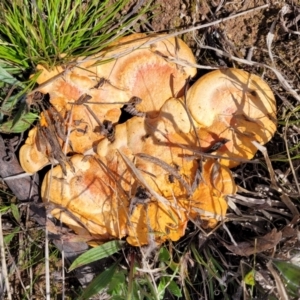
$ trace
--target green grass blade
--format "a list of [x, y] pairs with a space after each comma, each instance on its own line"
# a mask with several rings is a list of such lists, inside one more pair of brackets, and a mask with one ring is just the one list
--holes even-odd
[[69, 271], [71, 271], [80, 266], [99, 260], [103, 258], [108, 257], [121, 250], [125, 243], [124, 241], [111, 241], [106, 243], [95, 248], [93, 248], [84, 253], [77, 258], [72, 264], [69, 269]]
[[22, 116], [17, 120], [13, 119], [3, 123], [4, 124], [0, 124], [0, 132], [9, 134], [10, 133], [21, 133], [27, 130], [33, 123], [38, 117], [39, 116], [35, 113], [30, 112], [28, 113], [22, 114]]
[[18, 207], [14, 204], [12, 202], [11, 207], [12, 214], [16, 221], [19, 223], [21, 218], [20, 215]]
[[299, 277], [300, 279], [300, 266], [284, 261], [273, 261], [273, 263], [280, 273], [281, 278], [283, 279], [285, 284], [287, 288], [288, 293], [289, 293], [294, 297], [299, 297], [300, 282]]
[[21, 65], [26, 68], [34, 66], [41, 63], [47, 67], [51, 67], [58, 63], [66, 62], [73, 56], [85, 56], [97, 53], [116, 38], [125, 34], [128, 29], [128, 25], [139, 17], [139, 14], [128, 18], [122, 16], [121, 11], [130, 0], [117, 0], [114, 4], [109, 1], [89, 1], [85, 4], [80, 0], [71, 1], [67, 0], [62, 1], [58, 0], [37, 0], [31, 1], [3, 0], [0, 4], [0, 35], [2, 40], [0, 40], [0, 59], [6, 59], [12, 62]]
[[13, 239], [18, 232], [20, 231], [20, 227], [15, 227], [17, 228], [14, 228], [12, 232], [4, 236], [4, 241], [5, 245], [9, 245], [9, 244]]
[[112, 279], [117, 269], [117, 263], [116, 263], [110, 267], [103, 272], [94, 279], [88, 286], [84, 291], [82, 295], [78, 298], [81, 300], [88, 299], [94, 295], [95, 295], [108, 286], [108, 285]]
[[23, 84], [9, 73], [0, 65], [0, 82], [3, 82], [8, 84], [13, 85], [23, 86]]
[[171, 294], [172, 294], [177, 297], [182, 297], [182, 293], [180, 287], [176, 284], [174, 280], [172, 280], [167, 288]]

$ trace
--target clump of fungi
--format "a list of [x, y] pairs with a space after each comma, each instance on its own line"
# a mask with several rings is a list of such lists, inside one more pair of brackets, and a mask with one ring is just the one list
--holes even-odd
[[[276, 129], [276, 113], [274, 96], [267, 84], [259, 77], [237, 69], [216, 70], [202, 77], [187, 90], [186, 85], [188, 79], [196, 74], [195, 59], [191, 51], [181, 39], [161, 36], [152, 37], [141, 34], [133, 34], [118, 41], [97, 55], [79, 60], [67, 70], [61, 66], [49, 71], [39, 65], [39, 92], [49, 95], [50, 102], [41, 114], [39, 124], [29, 132], [28, 138], [20, 150], [20, 162], [25, 172], [34, 173], [48, 164], [57, 164], [45, 175], [41, 190], [43, 200], [55, 204], [51, 214], [66, 224], [78, 234], [89, 235], [98, 242], [127, 237], [127, 242], [134, 246], [147, 245], [151, 240], [159, 244], [169, 239], [175, 241], [184, 235], [188, 220], [206, 228], [212, 228], [225, 217], [227, 208], [226, 195], [236, 193], [236, 188], [229, 168], [236, 166], [243, 160], [252, 158], [256, 151], [253, 140], [263, 144], [270, 140]], [[124, 121], [120, 118], [122, 110], [131, 116]]]

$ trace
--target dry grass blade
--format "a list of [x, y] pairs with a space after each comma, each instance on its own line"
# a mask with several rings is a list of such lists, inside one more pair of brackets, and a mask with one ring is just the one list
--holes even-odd
[[269, 56], [272, 62], [272, 63], [274, 67], [274, 60], [271, 48], [273, 39], [274, 39], [274, 34], [275, 26], [277, 21], [275, 19], [272, 24], [269, 32], [267, 36], [267, 45]]
[[290, 156], [290, 153], [288, 145], [287, 133], [287, 129], [285, 127], [284, 130], [284, 140], [285, 146], [287, 150], [286, 153], [287, 153], [287, 157], [289, 162], [292, 173], [295, 181], [297, 190], [299, 195], [300, 195], [300, 187], [297, 174], [296, 173], [295, 169]]
[[281, 300], [288, 300], [290, 299], [287, 293], [283, 283], [278, 274], [273, 267], [272, 264], [271, 260], [267, 263], [267, 267], [270, 272], [272, 275], [274, 277], [277, 289], [277, 291]]
[[275, 68], [270, 66], [266, 64], [253, 61], [251, 61], [234, 56], [222, 50], [209, 46], [201, 45], [202, 50], [203, 49], [212, 50], [219, 54], [229, 58], [230, 59], [238, 62], [244, 64], [252, 66], [259, 66], [261, 67], [270, 69], [276, 76], [278, 78], [279, 82], [284, 89], [289, 93], [299, 102], [300, 102], [300, 97], [297, 93], [291, 86], [281, 73]]
[[129, 168], [132, 172], [145, 188], [149, 191], [152, 196], [156, 198], [159, 202], [163, 204], [168, 211], [168, 206], [172, 205], [171, 204], [168, 200], [163, 197], [153, 190], [148, 184], [140, 172], [125, 154], [120, 150], [118, 150], [118, 151], [125, 162], [128, 166]]
[[46, 226], [45, 233], [45, 267], [46, 285], [46, 299], [49, 300], [50, 300], [51, 291], [50, 280], [50, 271], [49, 248], [49, 240], [48, 233], [49, 233], [47, 228]]
[[223, 216], [215, 213], [209, 212], [199, 208], [193, 207], [193, 210], [197, 212], [198, 214], [203, 216], [206, 217], [210, 218], [215, 219], [218, 221], [225, 221]]
[[12, 296], [10, 290], [10, 285], [8, 275], [6, 260], [5, 255], [5, 247], [3, 238], [2, 221], [2, 215], [0, 212], [0, 252], [1, 258], [2, 272], [1, 272], [5, 282], [5, 287], [7, 294], [7, 298], [8, 300], [12, 300]]
[[298, 216], [299, 214], [299, 212], [296, 206], [295, 205], [286, 194], [284, 194], [282, 190], [278, 185], [276, 180], [275, 173], [273, 169], [272, 164], [268, 155], [267, 150], [264, 146], [260, 145], [258, 142], [254, 141], [252, 143], [256, 146], [258, 150], [262, 152], [263, 155], [267, 165], [271, 180], [272, 186], [275, 189], [279, 192], [282, 193], [281, 199], [290, 210], [292, 212], [293, 216]]

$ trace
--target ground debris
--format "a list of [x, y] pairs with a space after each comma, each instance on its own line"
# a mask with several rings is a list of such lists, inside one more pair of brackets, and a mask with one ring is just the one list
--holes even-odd
[[222, 242], [223, 245], [234, 254], [242, 256], [250, 256], [250, 255], [266, 251], [267, 250], [276, 246], [280, 241], [282, 236], [282, 232], [278, 231], [274, 228], [272, 231], [265, 235], [261, 237], [257, 237], [257, 238], [250, 241], [241, 242], [236, 245], [230, 245], [224, 242]]

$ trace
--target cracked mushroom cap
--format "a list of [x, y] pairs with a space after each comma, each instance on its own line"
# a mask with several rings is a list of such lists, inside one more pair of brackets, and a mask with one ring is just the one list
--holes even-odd
[[201, 145], [204, 150], [216, 143], [227, 138], [228, 141], [216, 151], [216, 154], [231, 158], [234, 158], [238, 160], [222, 160], [222, 164], [232, 167], [239, 164], [238, 159], [251, 159], [258, 150], [253, 146], [252, 141], [257, 141], [263, 145], [270, 140], [276, 131], [276, 105], [273, 93], [267, 83], [257, 76], [238, 69], [221, 69], [209, 73], [200, 78], [189, 90], [187, 94], [187, 104], [193, 118], [197, 123], [198, 135], [201, 140]]

